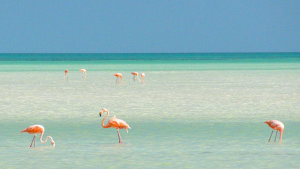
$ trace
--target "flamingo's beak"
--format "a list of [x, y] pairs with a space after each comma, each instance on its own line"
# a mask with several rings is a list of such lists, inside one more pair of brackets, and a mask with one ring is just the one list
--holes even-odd
[[101, 116], [103, 112], [102, 111], [100, 112], [99, 113], [100, 118]]

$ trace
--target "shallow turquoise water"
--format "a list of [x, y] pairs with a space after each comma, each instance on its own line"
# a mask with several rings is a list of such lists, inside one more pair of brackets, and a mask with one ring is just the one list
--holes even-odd
[[[159, 168], [299, 168], [300, 146], [300, 108], [299, 104], [300, 96], [300, 62], [287, 60], [281, 61], [267, 60], [263, 62], [251, 61], [226, 62], [186, 61], [141, 61], [98, 61], [79, 62], [69, 61], [52, 62], [38, 61], [34, 62], [18, 61], [10, 62], [4, 61], [0, 62], [0, 126], [1, 130], [0, 161], [0, 168]], [[100, 126], [101, 120], [98, 113], [102, 107], [108, 108], [112, 114], [128, 122], [132, 128], [128, 133], [121, 131], [124, 144], [119, 145], [116, 131], [112, 129], [104, 129]], [[51, 148], [50, 143], [43, 145], [39, 143], [35, 149], [28, 148], [32, 138], [29, 134], [19, 132], [31, 124], [41, 124], [45, 126], [47, 135], [52, 135], [56, 143], [56, 148]], [[262, 121], [276, 119], [285, 123], [285, 129], [283, 139], [283, 144], [271, 143], [266, 142], [271, 131]], [[131, 79], [130, 71], [144, 71], [146, 75], [146, 84], [134, 83]], [[115, 85], [115, 79], [112, 75], [116, 72], [124, 73], [125, 85]], [[88, 69], [86, 81], [81, 79], [80, 68]], [[67, 67], [70, 71], [69, 80], [63, 81], [64, 71]]]

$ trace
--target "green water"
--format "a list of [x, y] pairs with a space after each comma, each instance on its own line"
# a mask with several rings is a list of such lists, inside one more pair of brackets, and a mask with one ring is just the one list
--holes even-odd
[[[232, 62], [208, 61], [173, 61], [55, 61], [51, 62], [39, 61], [34, 62], [18, 61], [0, 61], [0, 126], [1, 130], [0, 141], [0, 168], [300, 168], [300, 162], [300, 104], [300, 62], [292, 60], [283, 61], [272, 60], [261, 62], [256, 60]], [[133, 128], [127, 133], [121, 130], [121, 135], [124, 143], [119, 146], [116, 129], [103, 129], [98, 113], [102, 107], [106, 107], [115, 116], [126, 121]], [[29, 148], [32, 136], [19, 131], [33, 124], [41, 124], [45, 126], [45, 135], [51, 135], [56, 143], [56, 148], [51, 148], [50, 143], [42, 144], [37, 142], [37, 147], [33, 149]], [[285, 125], [282, 144], [267, 141], [271, 130], [263, 121], [274, 119], [282, 121]], [[145, 85], [132, 81], [130, 71], [146, 72]], [[116, 85], [114, 75], [117, 71], [123, 73], [125, 81], [125, 85]], [[81, 67], [87, 69], [87, 80], [82, 80], [80, 71]], [[68, 82], [63, 80], [64, 71], [67, 67], [70, 71]]]

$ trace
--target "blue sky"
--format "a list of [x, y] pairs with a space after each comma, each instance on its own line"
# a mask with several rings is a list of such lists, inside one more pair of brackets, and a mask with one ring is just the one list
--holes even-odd
[[60, 0], [0, 0], [0, 53], [76, 53], [111, 53], [178, 52], [300, 52], [300, 0], [168, 0]]

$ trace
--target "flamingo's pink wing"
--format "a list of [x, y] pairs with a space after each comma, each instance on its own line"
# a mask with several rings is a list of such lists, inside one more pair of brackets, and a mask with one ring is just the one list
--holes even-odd
[[109, 120], [109, 124], [110, 124], [115, 127], [119, 128], [119, 126], [120, 128], [119, 123], [115, 117], [115, 116]]
[[39, 127], [35, 126], [29, 126], [29, 127], [23, 130], [22, 132], [28, 132], [29, 134], [40, 133], [41, 132]]
[[118, 122], [120, 126], [120, 128], [130, 128], [130, 126], [126, 123], [128, 122], [123, 121], [125, 120], [117, 119]]

